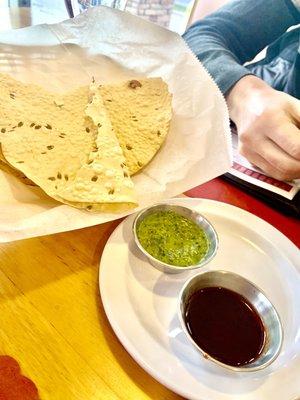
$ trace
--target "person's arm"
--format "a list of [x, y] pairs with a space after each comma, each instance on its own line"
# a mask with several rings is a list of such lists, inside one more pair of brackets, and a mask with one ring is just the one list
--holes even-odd
[[260, 79], [252, 75], [242, 64], [250, 60], [261, 50], [285, 32], [288, 27], [300, 21], [300, 13], [290, 0], [235, 0], [215, 13], [192, 26], [183, 37], [211, 74], [226, 97], [230, 116], [237, 126], [239, 137], [239, 151], [251, 162], [273, 177], [281, 180], [300, 179], [300, 101], [285, 93], [277, 92]]
[[230, 2], [212, 14], [192, 25], [183, 36], [189, 46], [213, 77], [224, 95], [239, 79], [250, 73], [242, 64], [253, 59], [260, 51], [280, 36], [291, 26], [300, 22], [300, 15], [290, 0], [235, 0]]
[[248, 75], [239, 80], [228, 93], [226, 97], [231, 119], [235, 122], [238, 130], [239, 140], [239, 152], [248, 159], [251, 163], [260, 168], [269, 175], [280, 180], [300, 179], [300, 101], [297, 99], [285, 93], [277, 91], [269, 86], [262, 80], [252, 75]]

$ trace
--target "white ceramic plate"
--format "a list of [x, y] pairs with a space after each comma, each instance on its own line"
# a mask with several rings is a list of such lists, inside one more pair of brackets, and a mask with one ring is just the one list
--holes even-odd
[[[124, 346], [134, 359], [150, 374], [161, 383], [180, 395], [193, 400], [278, 400], [293, 400], [300, 397], [300, 257], [298, 248], [270, 224], [243, 210], [227, 204], [209, 200], [184, 198], [174, 199], [170, 202], [193, 208], [206, 216], [214, 226], [219, 236], [220, 244], [218, 252], [214, 260], [200, 270], [186, 272], [176, 275], [166, 275], [153, 268], [136, 248], [133, 240], [132, 227], [134, 216], [130, 216], [118, 226], [108, 241], [102, 256], [100, 271], [100, 289], [105, 311], [113, 329]], [[178, 294], [185, 281], [191, 276], [200, 272], [214, 269], [222, 269], [238, 273], [256, 284], [265, 292], [280, 314], [284, 331], [284, 339], [282, 351], [275, 362], [262, 371], [238, 373], [229, 371], [203, 358], [193, 347], [184, 335], [177, 317]]]

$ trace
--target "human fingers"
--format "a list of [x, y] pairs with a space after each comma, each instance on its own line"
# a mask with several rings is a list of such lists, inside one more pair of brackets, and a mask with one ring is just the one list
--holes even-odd
[[265, 140], [261, 145], [256, 147], [255, 150], [258, 154], [276, 169], [281, 172], [281, 179], [288, 180], [300, 178], [300, 161], [296, 159], [286, 152], [274, 142], [270, 140]]
[[265, 133], [269, 139], [273, 142], [287, 154], [293, 159], [300, 162], [300, 129], [291, 121], [287, 121], [276, 126], [272, 129]]
[[297, 98], [290, 97], [289, 108], [289, 112], [295, 124], [299, 129], [300, 127], [300, 100], [296, 99]]
[[259, 168], [268, 175], [274, 178], [282, 181], [283, 180], [290, 180], [294, 178], [280, 170], [266, 159], [263, 157], [252, 148], [250, 148], [244, 145], [241, 145], [239, 150], [242, 155], [247, 158], [247, 160], [253, 164], [255, 166]]

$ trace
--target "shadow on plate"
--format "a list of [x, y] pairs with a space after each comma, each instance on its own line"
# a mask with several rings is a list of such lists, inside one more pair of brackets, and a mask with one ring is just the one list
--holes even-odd
[[192, 345], [181, 328], [180, 322], [177, 315], [175, 315], [169, 327], [169, 345], [172, 352], [191, 376], [197, 381], [206, 386], [210, 389], [225, 394], [241, 394], [255, 391], [267, 378], [270, 372], [269, 367], [264, 370], [250, 373], [239, 373], [227, 370], [215, 364], [211, 361], [204, 358]]

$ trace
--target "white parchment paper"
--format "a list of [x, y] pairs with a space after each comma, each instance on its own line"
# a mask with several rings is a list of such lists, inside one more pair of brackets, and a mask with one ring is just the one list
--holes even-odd
[[[222, 95], [211, 78], [191, 52], [179, 35], [127, 13], [105, 7], [92, 8], [74, 19], [51, 25], [42, 25], [0, 33], [0, 72], [10, 74], [17, 79], [27, 83], [36, 83], [52, 91], [62, 92], [83, 85], [89, 84], [92, 76], [101, 82], [114, 82], [139, 76], [161, 77], [166, 81], [173, 96], [173, 115], [170, 132], [165, 143], [160, 151], [145, 170], [133, 178], [136, 188], [140, 208], [161, 200], [180, 194], [229, 170], [231, 163], [231, 147], [228, 112]], [[26, 186], [17, 179], [0, 170], [0, 242], [4, 242], [70, 230], [102, 223], [119, 218], [127, 214], [93, 214], [58, 203], [47, 196], [38, 188]]]

